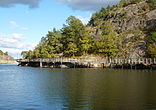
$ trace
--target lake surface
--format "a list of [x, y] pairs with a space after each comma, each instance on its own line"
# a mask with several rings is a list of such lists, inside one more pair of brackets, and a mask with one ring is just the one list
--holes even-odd
[[156, 110], [156, 71], [148, 70], [127, 70], [117, 69], [119, 70], [113, 69], [47, 69], [39, 68], [23, 67], [19, 67], [15, 65], [0, 65], [0, 110]]

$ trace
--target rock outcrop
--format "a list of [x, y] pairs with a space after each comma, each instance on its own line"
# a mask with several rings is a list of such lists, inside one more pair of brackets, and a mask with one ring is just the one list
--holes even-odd
[[5, 53], [3, 53], [0, 49], [0, 64], [3, 63], [10, 63], [14, 62], [14, 58], [10, 56]]
[[[151, 29], [152, 27], [156, 26], [156, 9], [151, 10], [147, 2], [145, 1], [135, 4], [131, 4], [127, 6], [123, 7], [118, 7], [110, 11], [108, 15], [104, 18], [102, 18], [99, 24], [100, 25], [104, 22], [106, 21], [110, 23], [114, 28], [114, 30], [121, 39], [123, 47], [121, 50], [124, 50], [120, 52], [118, 56], [121, 57], [136, 58], [145, 57], [147, 56], [146, 51], [146, 42], [145, 38], [149, 35], [146, 34], [147, 30]], [[95, 40], [98, 40], [99, 37], [98, 37], [101, 33], [102, 30], [100, 30], [99, 26], [95, 26], [92, 24], [90, 24], [90, 27], [95, 31], [91, 33], [94, 33]], [[92, 23], [94, 23], [93, 21]]]
[[141, 2], [141, 3], [130, 5], [126, 7], [122, 8], [119, 10], [114, 11], [115, 15], [116, 13], [115, 17], [111, 18], [110, 21], [111, 23], [115, 28], [118, 33], [120, 33], [126, 30], [133, 30], [137, 28], [143, 29], [144, 28], [149, 28], [153, 26], [155, 23], [156, 25], [156, 9], [154, 10], [150, 10], [148, 7], [146, 2]]

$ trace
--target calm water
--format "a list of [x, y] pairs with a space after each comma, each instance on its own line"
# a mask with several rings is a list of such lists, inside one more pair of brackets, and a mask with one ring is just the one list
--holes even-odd
[[26, 67], [22, 67], [7, 65], [0, 65], [0, 110], [156, 110], [156, 71], [144, 70], [127, 70], [93, 69], [46, 69]]

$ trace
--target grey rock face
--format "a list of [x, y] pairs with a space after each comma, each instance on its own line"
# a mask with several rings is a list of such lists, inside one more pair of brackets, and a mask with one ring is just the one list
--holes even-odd
[[[119, 34], [123, 32], [131, 30], [144, 29], [148, 29], [156, 25], [156, 8], [155, 10], [151, 10], [149, 9], [143, 10], [143, 7], [147, 5], [147, 3], [146, 2], [142, 2], [140, 3], [131, 5], [127, 7], [125, 7], [121, 9], [116, 11], [116, 17], [112, 18], [110, 21], [110, 22], [114, 27], [116, 32]], [[134, 33], [129, 34], [128, 33], [124, 40], [127, 44], [126, 47], [128, 51], [126, 56], [129, 58], [137, 58], [146, 57], [146, 42], [143, 38], [136, 40], [138, 42], [134, 43], [136, 41], [132, 41], [132, 42], [128, 39], [132, 39]], [[122, 17], [120, 17], [121, 13], [122, 13], [125, 12], [124, 16]], [[130, 47], [129, 44], [132, 43], [132, 44]], [[143, 33], [142, 36], [144, 36]]]
[[138, 44], [134, 45], [133, 50], [133, 51], [134, 52], [130, 53], [129, 58], [139, 58], [147, 56], [146, 55], [145, 51], [146, 47], [146, 42], [142, 41], [141, 40]]
[[[150, 10], [148, 3], [145, 2], [145, 1], [136, 4], [132, 4], [127, 6], [114, 9], [111, 13], [113, 13], [113, 16], [111, 15], [103, 19], [100, 24], [101, 24], [105, 21], [108, 21], [114, 28], [114, 29], [119, 36], [121, 35], [124, 36], [121, 41], [123, 44], [120, 43], [122, 48], [120, 54], [117, 56], [122, 57], [135, 58], [146, 57], [146, 42], [145, 37], [147, 37], [146, 32], [145, 34], [144, 30], [147, 30], [154, 26], [156, 26], [156, 9], [152, 10]], [[94, 36], [94, 41], [99, 40], [99, 37], [101, 33], [101, 31], [97, 26], [96, 29]], [[135, 30], [140, 30], [140, 32], [138, 33], [134, 33]]]
[[[116, 32], [120, 33], [126, 30], [132, 30], [136, 28], [149, 28], [155, 24], [156, 24], [156, 10], [153, 10], [151, 11], [147, 9], [148, 10], [144, 11], [143, 10], [142, 8], [148, 4], [145, 2], [141, 2], [141, 3], [128, 6], [128, 7], [123, 8], [118, 11], [118, 10], [114, 13], [116, 13], [116, 16], [110, 20], [111, 24], [116, 28]], [[124, 16], [121, 16], [121, 13], [124, 13]]]

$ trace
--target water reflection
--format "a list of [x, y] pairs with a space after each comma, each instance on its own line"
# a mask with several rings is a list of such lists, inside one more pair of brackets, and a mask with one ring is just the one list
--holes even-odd
[[156, 109], [156, 90], [155, 86], [156, 80], [156, 71], [144, 70], [125, 70], [103, 69], [47, 69], [23, 67], [11, 66], [0, 66], [0, 109], [5, 110], [39, 110], [100, 110], [139, 110]]
[[[149, 71], [140, 71], [122, 70], [124, 71], [118, 70], [90, 70], [86, 69], [88, 70], [82, 70], [78, 72], [74, 70], [70, 70], [67, 72], [69, 76], [67, 81], [68, 81], [66, 86], [67, 86], [69, 90], [68, 95], [70, 100], [69, 101], [69, 105], [65, 105], [70, 108], [68, 109], [79, 108], [87, 110], [90, 109], [101, 110], [116, 109], [114, 110], [121, 109], [131, 109], [135, 110], [142, 109], [150, 109], [154, 107], [156, 107], [156, 103], [155, 105], [156, 100], [152, 100], [152, 103], [148, 104], [148, 100], [147, 97], [149, 98], [156, 99], [156, 93], [155, 86], [152, 84], [156, 77], [154, 73]], [[152, 83], [149, 82], [151, 82], [151, 78], [153, 79]], [[150, 90], [152, 88], [155, 90]], [[153, 93], [151, 96], [151, 92]]]

